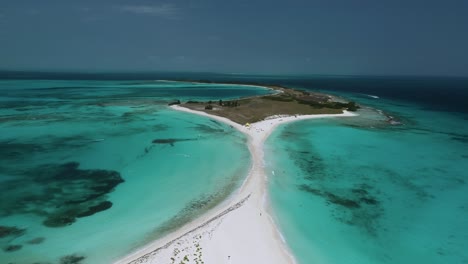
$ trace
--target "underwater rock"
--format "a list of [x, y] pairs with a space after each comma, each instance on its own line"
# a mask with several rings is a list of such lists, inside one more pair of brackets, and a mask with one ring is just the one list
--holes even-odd
[[342, 197], [339, 196], [332, 193], [326, 192], [325, 191], [325, 195], [326, 197], [328, 202], [339, 205], [349, 208], [359, 208], [361, 207], [359, 203], [353, 200]]
[[315, 189], [307, 185], [303, 184], [298, 187], [301, 191], [305, 191], [313, 194], [319, 196], [326, 198], [327, 202], [334, 203], [332, 204], [343, 206], [351, 209], [356, 208], [356, 209], [361, 207], [363, 203], [369, 205], [377, 205], [379, 202], [374, 198], [369, 195], [367, 190], [358, 188], [351, 189], [351, 194], [348, 194], [349, 198], [341, 195], [338, 195], [329, 191]]
[[153, 126], [153, 130], [158, 132], [163, 131], [165, 131], [169, 129], [169, 126], [164, 124], [157, 124]]
[[368, 191], [367, 193], [367, 190], [363, 189], [355, 188], [351, 190], [352, 192], [358, 194], [363, 195], [367, 195]]
[[77, 215], [78, 218], [90, 216], [97, 213], [108, 209], [112, 207], [112, 202], [108, 201], [104, 201], [99, 204], [98, 205], [89, 207], [88, 210]]
[[6, 252], [12, 252], [20, 250], [22, 247], [22, 245], [9, 245], [5, 247], [2, 249]]
[[74, 254], [66, 256], [65, 256], [61, 258], [59, 263], [62, 264], [79, 264], [86, 258], [83, 256], [81, 256]]
[[62, 227], [70, 225], [76, 222], [76, 213], [62, 212], [64, 213], [58, 213], [50, 215], [43, 221], [43, 225], [47, 226], [48, 227]]
[[458, 141], [464, 143], [468, 143], [468, 136], [455, 136], [450, 138], [453, 140]]
[[357, 202], [353, 200], [342, 197], [339, 196], [333, 193], [316, 189], [313, 188], [307, 185], [304, 184], [299, 186], [299, 189], [313, 194], [316, 195], [326, 198], [327, 202], [333, 203], [334, 204], [343, 206], [349, 208], [359, 208], [360, 204]]
[[26, 242], [27, 243], [33, 245], [35, 245], [43, 243], [45, 240], [45, 238], [43, 237], [39, 237], [32, 239]]
[[[110, 208], [112, 203], [107, 200], [107, 194], [113, 191], [116, 186], [124, 181], [117, 171], [93, 169], [79, 169], [79, 163], [73, 162], [62, 164], [51, 164], [39, 166], [32, 169], [26, 170], [16, 179], [4, 182], [0, 186], [0, 199], [4, 200], [9, 202], [0, 204], [0, 216], [7, 216], [12, 214], [25, 213], [30, 213], [38, 215], [45, 218], [43, 225], [50, 227], [63, 227], [75, 223], [77, 216], [81, 217], [90, 216], [99, 212]], [[22, 190], [19, 194], [18, 190]]]
[[168, 138], [164, 139], [154, 139], [152, 142], [152, 143], [157, 144], [168, 144], [172, 146], [174, 146], [174, 143], [184, 141], [189, 141], [198, 140], [195, 138], [185, 138], [179, 139], [171, 138]]
[[299, 185], [298, 188], [303, 191], [304, 191], [317, 195], [322, 196], [322, 192], [320, 190], [316, 189], [313, 188], [307, 185], [303, 184], [301, 185]]
[[194, 129], [203, 133], [209, 133], [213, 134], [218, 133], [223, 133], [226, 131], [222, 128], [215, 128], [211, 126], [202, 124], [197, 124], [194, 128]]
[[19, 143], [7, 140], [9, 141], [0, 141], [0, 159], [4, 161], [13, 160], [20, 160], [26, 158], [26, 156], [44, 151], [44, 147], [38, 144], [30, 143]]
[[364, 197], [359, 200], [365, 203], [370, 205], [374, 205], [378, 204], [378, 201], [376, 199], [365, 197]]
[[13, 236], [17, 237], [23, 235], [26, 231], [26, 229], [21, 229], [16, 227], [6, 226], [0, 226], [0, 238], [9, 237], [9, 236]]
[[355, 226], [364, 230], [370, 235], [376, 236], [378, 232], [378, 220], [383, 213], [383, 209], [377, 199], [369, 193], [372, 187], [366, 184], [361, 184], [353, 188], [348, 189], [344, 188], [334, 189], [316, 189], [305, 184], [303, 184], [298, 186], [299, 190], [307, 192], [317, 196], [323, 197], [327, 203], [334, 205], [338, 207], [331, 210], [332, 215], [338, 220], [346, 224]]

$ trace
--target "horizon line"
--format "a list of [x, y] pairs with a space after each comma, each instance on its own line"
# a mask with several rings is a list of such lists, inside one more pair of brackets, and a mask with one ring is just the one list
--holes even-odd
[[205, 74], [227, 76], [249, 76], [272, 77], [349, 77], [347, 78], [357, 77], [392, 78], [451, 78], [468, 79], [468, 76], [452, 75], [430, 75], [418, 74], [420, 75], [412, 74], [337, 74], [329, 73], [325, 74], [309, 73], [251, 73], [229, 72], [194, 71], [175, 71], [151, 70], [146, 71], [141, 70], [133, 71], [98, 70], [91, 71], [69, 70], [14, 70], [0, 69], [0, 79], [6, 79], [1, 74], [52, 74], [63, 75], [67, 74], [74, 75], [86, 75], [90, 76], [103, 75], [116, 75], [120, 74], [125, 75], [141, 75], [164, 74], [190, 74], [196, 75]]

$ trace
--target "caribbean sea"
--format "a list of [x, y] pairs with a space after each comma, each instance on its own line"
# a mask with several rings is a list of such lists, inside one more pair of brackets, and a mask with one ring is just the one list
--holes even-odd
[[130, 75], [76, 75], [0, 72], [0, 186], [0, 263], [57, 263], [85, 258], [80, 263], [108, 263], [143, 245], [176, 229], [224, 200], [238, 188], [246, 176], [250, 162], [245, 137], [230, 127], [203, 117], [172, 111], [166, 103], [176, 100], [215, 100], [265, 94], [270, 90], [244, 86], [155, 81], [149, 79], [176, 79], [273, 84], [328, 93], [354, 100], [363, 105], [358, 117], [301, 121], [279, 127], [267, 141], [265, 148], [269, 195], [275, 220], [298, 263], [468, 263], [468, 232], [466, 221], [468, 217], [468, 107], [468, 79], [458, 78], [307, 76], [270, 76], [202, 74]]
[[26, 80], [0, 80], [0, 223], [0, 263], [109, 263], [150, 242], [178, 228], [226, 199], [244, 180], [251, 161], [243, 135], [231, 127], [207, 118], [175, 111], [167, 107], [167, 103], [175, 100], [219, 100], [271, 93], [268, 89], [244, 86], [188, 83], [159, 81], [47, 80], [30, 79]]
[[299, 263], [468, 263], [468, 225], [468, 113], [465, 102], [468, 98], [468, 80], [437, 80], [427, 79], [384, 79], [334, 78], [309, 80], [282, 80], [286, 84], [297, 88], [322, 91], [353, 100], [373, 108], [364, 108], [359, 111], [360, 117], [301, 121], [279, 127], [266, 142], [266, 159], [269, 175], [269, 191], [275, 219], [286, 241]]

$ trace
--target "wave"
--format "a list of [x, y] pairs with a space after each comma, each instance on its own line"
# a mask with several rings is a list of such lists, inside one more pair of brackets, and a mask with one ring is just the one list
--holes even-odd
[[371, 98], [377, 99], [381, 98], [379, 96], [367, 94], [362, 94], [364, 95]]

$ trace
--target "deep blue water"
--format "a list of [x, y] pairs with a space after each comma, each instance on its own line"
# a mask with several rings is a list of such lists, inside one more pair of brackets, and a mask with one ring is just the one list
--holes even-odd
[[318, 91], [341, 92], [359, 94], [369, 94], [397, 101], [403, 101], [415, 103], [432, 110], [468, 113], [468, 77], [431, 77], [409, 76], [328, 76], [324, 75], [310, 76], [276, 76], [254, 75], [236, 75], [213, 73], [173, 73], [169, 72], [153, 73], [55, 73], [29, 72], [0, 72], [0, 79], [38, 79], [61, 80], [155, 80], [159, 79], [180, 80], [204, 80], [216, 82], [229, 82], [263, 84], [282, 85]]
[[388, 77], [356, 77], [352, 78], [346, 77], [339, 78], [329, 77], [321, 77], [323, 78], [303, 79], [297, 79], [281, 81], [281, 84], [303, 88], [311, 90], [317, 90], [341, 92], [361, 94], [363, 95], [367, 94], [379, 96], [379, 97], [396, 101], [402, 101], [416, 103], [431, 110], [468, 113], [468, 83], [468, 79], [464, 78], [433, 78], [411, 77], [396, 77], [392, 78]]

